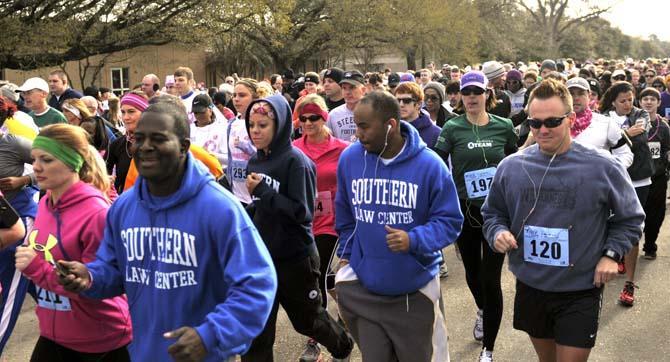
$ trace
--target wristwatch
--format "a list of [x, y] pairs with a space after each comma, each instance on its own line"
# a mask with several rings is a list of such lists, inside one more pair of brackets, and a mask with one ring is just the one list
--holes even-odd
[[621, 256], [615, 251], [611, 249], [605, 249], [602, 256], [607, 257], [617, 262], [620, 262], [621, 260]]

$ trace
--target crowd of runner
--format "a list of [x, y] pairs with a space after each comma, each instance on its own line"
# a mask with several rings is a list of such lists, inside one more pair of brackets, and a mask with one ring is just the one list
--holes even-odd
[[[503, 314], [501, 275], [505, 255], [516, 280], [513, 325], [528, 334], [540, 361], [587, 361], [597, 334], [604, 286], [617, 274], [625, 274], [626, 282], [618, 300], [622, 305], [633, 307], [640, 240], [645, 259], [656, 259], [658, 233], [665, 217], [670, 149], [670, 62], [655, 59], [581, 62], [565, 59], [526, 64], [489, 61], [473, 66], [444, 65], [415, 71], [366, 73], [334, 67], [317, 72], [274, 74], [262, 81], [230, 75], [219, 87], [206, 88], [188, 67], [180, 67], [163, 80], [150, 73], [133, 90], [117, 95], [104, 88], [71, 89], [65, 72], [52, 71], [47, 78], [28, 78], [21, 86], [4, 82], [0, 89], [0, 274], [1, 288], [0, 355], [11, 334], [26, 294], [35, 299], [40, 334], [30, 361], [222, 361], [241, 356], [242, 361], [272, 361], [278, 309], [281, 304], [295, 330], [307, 338], [300, 362], [323, 361], [322, 347], [337, 361], [347, 361], [355, 344], [366, 361], [449, 361], [448, 335], [440, 285], [449, 274], [442, 250], [455, 242], [473, 301], [473, 337], [453, 335], [449, 338], [472, 338], [483, 343], [479, 361], [491, 361]], [[335, 316], [327, 311], [328, 294], [337, 305]]]

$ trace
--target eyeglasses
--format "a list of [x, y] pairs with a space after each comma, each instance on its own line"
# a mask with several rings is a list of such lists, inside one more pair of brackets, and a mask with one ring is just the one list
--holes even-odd
[[396, 98], [399, 103], [405, 104], [407, 105], [416, 102], [416, 100], [415, 99], [410, 97], [411, 98]]
[[563, 120], [570, 114], [569, 112], [564, 115], [560, 117], [548, 118], [544, 120], [539, 120], [531, 118], [527, 118], [528, 123], [531, 128], [538, 129], [542, 127], [543, 125], [547, 128], [553, 128], [557, 127], [562, 124]]
[[465, 96], [476, 95], [480, 95], [484, 94], [485, 90], [481, 88], [477, 87], [466, 87], [460, 91], [461, 95]]
[[437, 102], [439, 101], [439, 97], [436, 95], [426, 95], [425, 98], [426, 101]]
[[323, 118], [319, 115], [312, 115], [310, 116], [299, 116], [299, 121], [303, 123], [307, 122], [308, 120], [313, 123], [314, 122], [318, 121]]

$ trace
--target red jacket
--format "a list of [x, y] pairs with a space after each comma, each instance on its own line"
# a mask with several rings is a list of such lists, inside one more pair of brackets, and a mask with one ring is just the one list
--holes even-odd
[[334, 228], [335, 220], [335, 208], [334, 203], [337, 186], [337, 167], [340, 155], [349, 144], [335, 137], [329, 135], [327, 140], [320, 144], [307, 143], [306, 136], [301, 137], [293, 142], [293, 145], [298, 148], [314, 162], [316, 166], [317, 184], [317, 193], [313, 224], [313, 235], [321, 235], [325, 234], [337, 236]]

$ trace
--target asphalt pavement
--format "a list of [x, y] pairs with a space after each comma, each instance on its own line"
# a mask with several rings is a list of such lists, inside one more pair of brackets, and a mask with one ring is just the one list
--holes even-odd
[[[670, 361], [670, 277], [670, 229], [667, 220], [660, 232], [658, 259], [651, 261], [640, 258], [637, 271], [639, 288], [635, 292], [636, 299], [634, 307], [629, 308], [618, 305], [618, 296], [625, 281], [622, 275], [605, 287], [598, 337], [589, 361], [615, 362], [622, 361]], [[442, 290], [446, 313], [451, 361], [477, 361], [481, 345], [472, 338], [472, 330], [476, 314], [476, 307], [465, 282], [463, 267], [452, 246], [445, 250], [449, 273], [448, 278], [442, 280]], [[527, 335], [512, 328], [514, 277], [504, 266], [502, 278], [504, 301], [504, 314], [494, 353], [494, 361], [537, 361]], [[0, 361], [18, 362], [29, 361], [31, 352], [37, 339], [39, 332], [32, 299], [27, 297], [18, 323]], [[277, 327], [277, 336], [275, 346], [275, 362], [297, 362], [307, 338], [294, 332], [284, 312], [280, 311]], [[360, 354], [356, 348], [350, 361], [362, 361]], [[324, 353], [324, 361], [329, 361], [328, 353]], [[333, 302], [330, 309], [334, 313]]]

